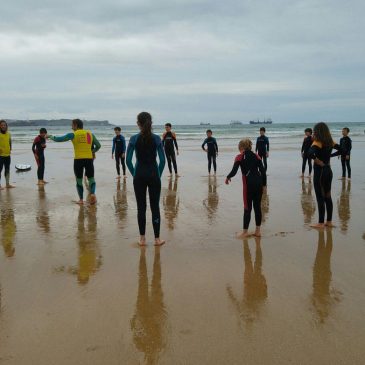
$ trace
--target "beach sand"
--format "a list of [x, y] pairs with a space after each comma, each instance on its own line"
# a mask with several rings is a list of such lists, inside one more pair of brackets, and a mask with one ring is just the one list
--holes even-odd
[[102, 149], [95, 160], [98, 203], [96, 207], [79, 207], [71, 202], [77, 198], [73, 173], [72, 148], [70, 144], [60, 146], [50, 142], [46, 152], [46, 178], [50, 183], [40, 190], [36, 185], [36, 171], [14, 174], [14, 163], [29, 163], [32, 154], [22, 146], [14, 146], [11, 181], [17, 185], [16, 189], [0, 192], [1, 223], [0, 228], [0, 364], [28, 365], [97, 364], [363, 364], [365, 356], [365, 265], [364, 209], [365, 203], [365, 172], [363, 166], [364, 147], [358, 146], [352, 159], [353, 179], [351, 184], [339, 182], [340, 164], [337, 159], [332, 161], [334, 173], [333, 192], [335, 230], [321, 232], [310, 229], [308, 224], [317, 220], [314, 190], [309, 183], [298, 178], [301, 162], [298, 152], [276, 147], [269, 158], [268, 192], [263, 201], [264, 219], [261, 239], [236, 240], [234, 233], [242, 228], [242, 185], [239, 173], [229, 186], [224, 185], [224, 176], [230, 171], [236, 151], [227, 148], [218, 156], [218, 178], [207, 178], [205, 154], [197, 149], [183, 148], [178, 162], [182, 178], [169, 182], [165, 171], [161, 198], [162, 236], [168, 243], [155, 250], [149, 212], [147, 231], [149, 246], [141, 250], [137, 245], [136, 207], [131, 176], [118, 188], [115, 178], [114, 162], [110, 157], [109, 146]]

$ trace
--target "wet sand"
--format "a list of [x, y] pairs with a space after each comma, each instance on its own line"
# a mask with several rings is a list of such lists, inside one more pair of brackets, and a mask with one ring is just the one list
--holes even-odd
[[[364, 146], [355, 146], [359, 152], [352, 160], [353, 180], [350, 184], [333, 179], [334, 218], [338, 228], [319, 233], [307, 226], [317, 218], [314, 190], [309, 183], [298, 178], [301, 163], [296, 153], [278, 148], [272, 152], [269, 162], [268, 192], [263, 201], [264, 215], [262, 239], [237, 240], [233, 234], [241, 228], [243, 211], [241, 178], [238, 174], [229, 187], [224, 185], [224, 176], [229, 172], [236, 152], [227, 148], [218, 158], [219, 177], [209, 179], [206, 174], [206, 158], [203, 153], [187, 148], [178, 159], [183, 178], [171, 181], [164, 175], [161, 200], [162, 236], [168, 243], [155, 250], [149, 214], [147, 230], [149, 246], [142, 250], [137, 247], [136, 206], [131, 178], [119, 186], [115, 181], [114, 163], [107, 148], [99, 153], [96, 162], [96, 175], [98, 202], [96, 207], [79, 207], [71, 202], [76, 199], [71, 147], [58, 149], [50, 143], [46, 156], [46, 177], [51, 183], [40, 189], [35, 185], [37, 172], [11, 175], [17, 189], [0, 192], [0, 364], [262, 364], [363, 364], [365, 356], [365, 293], [364, 238], [365, 174], [361, 157], [365, 152]], [[29, 161], [29, 151], [14, 149], [13, 163]], [[334, 177], [340, 175], [340, 162], [333, 160]]]

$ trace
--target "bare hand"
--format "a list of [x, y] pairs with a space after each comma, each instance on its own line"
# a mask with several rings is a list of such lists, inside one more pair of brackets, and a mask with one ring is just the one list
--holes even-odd
[[177, 150], [177, 155], [179, 155], [179, 150]]
[[346, 157], [346, 160], [349, 160], [350, 158], [350, 156], [348, 154]]
[[111, 158], [114, 159], [114, 155], [112, 154]]
[[125, 153], [123, 153], [122, 156], [123, 160], [125, 157]]
[[267, 151], [266, 155], [267, 159], [269, 157], [269, 153]]
[[231, 179], [226, 178], [225, 180], [225, 184], [228, 185], [229, 185], [229, 184], [231, 181]]

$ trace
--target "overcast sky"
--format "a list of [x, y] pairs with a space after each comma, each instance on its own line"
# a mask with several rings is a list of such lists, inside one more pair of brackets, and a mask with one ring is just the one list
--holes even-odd
[[151, 112], [156, 122], [168, 120], [180, 123], [221, 122], [271, 117], [275, 122], [365, 121], [365, 2], [361, 0], [236, 0], [215, 1], [201, 0], [172, 1], [168, 0], [80, 0], [8, 0], [0, 3], [0, 117], [24, 119], [71, 117], [90, 119], [105, 119], [122, 124], [132, 124], [138, 111], [146, 110]]

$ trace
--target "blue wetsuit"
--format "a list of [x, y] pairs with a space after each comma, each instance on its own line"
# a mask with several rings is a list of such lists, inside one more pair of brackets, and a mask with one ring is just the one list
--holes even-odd
[[112, 149], [112, 153], [115, 157], [116, 166], [118, 177], [120, 174], [120, 164], [122, 164], [123, 174], [124, 175], [126, 175], [125, 157], [123, 157], [123, 153], [124, 155], [126, 151], [126, 144], [124, 136], [120, 135], [116, 135], [113, 139]]
[[208, 170], [209, 174], [211, 171], [211, 167], [213, 161], [213, 163], [214, 173], [217, 169], [216, 161], [216, 157], [218, 153], [218, 146], [215, 138], [213, 137], [209, 137], [204, 140], [204, 141], [202, 145], [202, 149], [205, 150], [205, 145], [207, 145]]
[[[128, 145], [126, 161], [127, 166], [133, 177], [133, 184], [137, 203], [138, 217], [138, 222], [140, 235], [145, 235], [146, 221], [146, 210], [147, 206], [146, 199], [146, 193], [148, 188], [154, 233], [157, 239], [160, 235], [160, 210], [159, 205], [161, 189], [161, 177], [165, 164], [165, 156], [161, 140], [159, 136], [152, 134], [151, 140], [145, 141], [140, 133], [131, 137]], [[132, 160], [134, 152], [136, 155], [136, 162], [134, 166]], [[158, 154], [159, 160], [159, 165], [156, 160]]]

